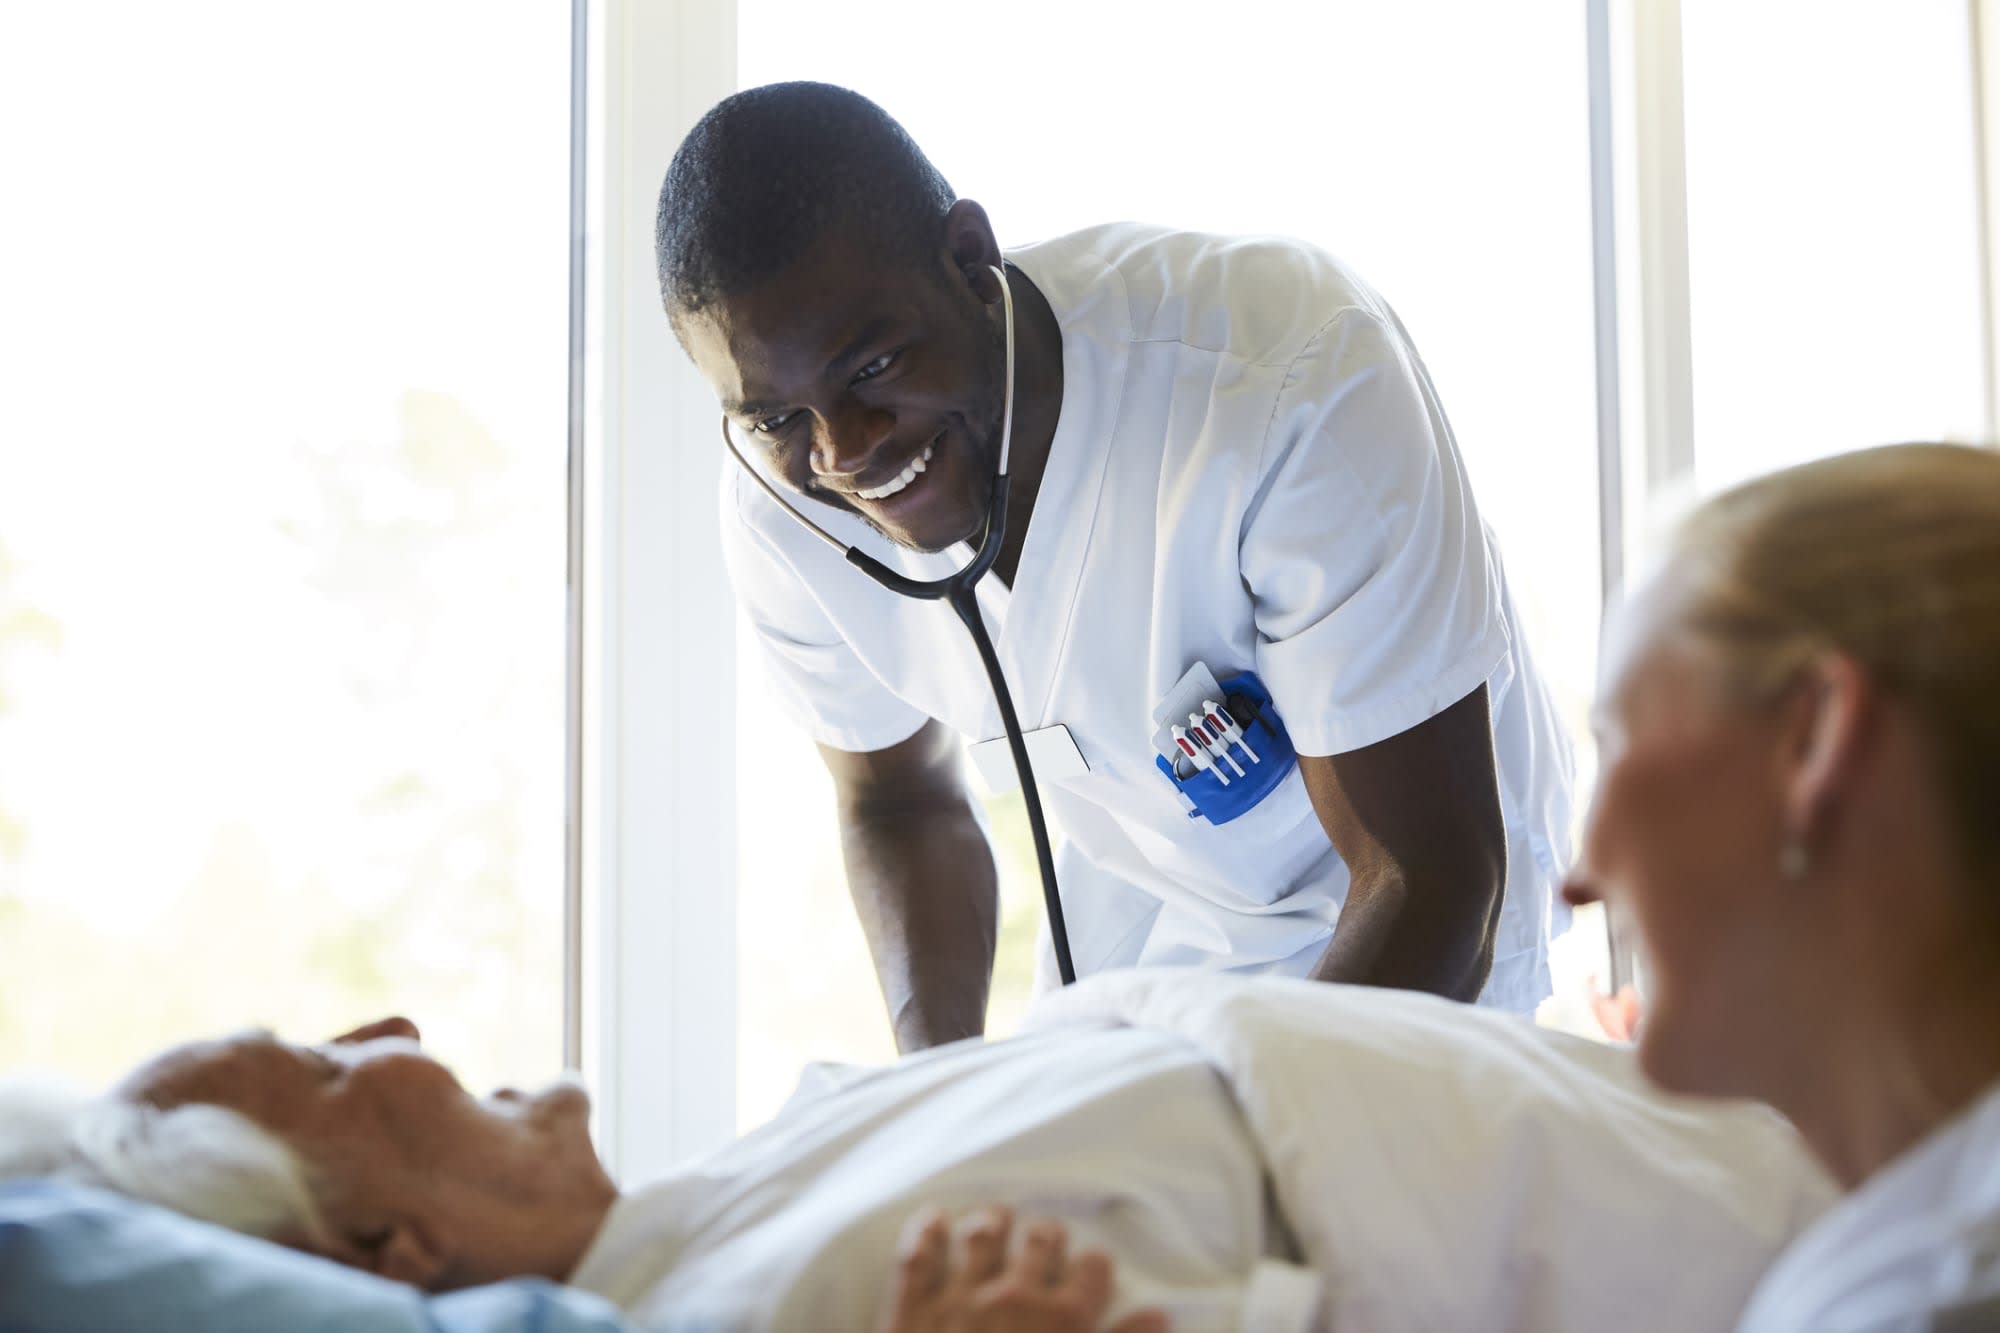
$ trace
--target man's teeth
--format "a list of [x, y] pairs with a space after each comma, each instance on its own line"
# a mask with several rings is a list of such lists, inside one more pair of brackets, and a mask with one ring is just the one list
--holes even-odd
[[924, 471], [933, 454], [933, 446], [926, 446], [920, 456], [912, 460], [900, 474], [881, 486], [870, 490], [861, 490], [855, 493], [862, 499], [877, 500], [889, 497], [905, 489]]

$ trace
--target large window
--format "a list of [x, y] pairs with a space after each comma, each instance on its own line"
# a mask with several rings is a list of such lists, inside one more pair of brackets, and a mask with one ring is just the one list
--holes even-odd
[[1706, 493], [1770, 469], [1847, 449], [1914, 439], [1977, 438], [1984, 430], [1978, 192], [1968, 6], [1948, 3], [1805, 6], [1790, 0], [1692, 0], [1683, 7], [1690, 296], [1696, 485]]
[[33, 1063], [100, 1080], [165, 1042], [256, 1022], [308, 1037], [395, 1010], [418, 1019], [432, 1045], [474, 1082], [542, 1079], [560, 1060], [569, 8], [379, 1], [331, 7], [244, 3], [13, 5], [0, 14], [0, 98], [10, 197], [0, 226], [0, 630], [0, 1069]]
[[[1254, 23], [1218, 23], [1207, 5], [1096, 6], [1040, 0], [1010, 6], [1003, 23], [986, 10], [887, 0], [857, 24], [850, 12], [804, 0], [739, 0], [741, 83], [806, 77], [846, 84], [872, 97], [902, 121], [960, 192], [984, 202], [1005, 245], [1124, 217], [1220, 231], [1290, 233], [1319, 243], [1353, 264], [1396, 305], [1439, 384], [1545, 672], [1580, 741], [1591, 681], [1599, 599], [1586, 56], [1582, 6], [1403, 5], [1315, 0], [1264, 7]], [[739, 727], [769, 759], [741, 772], [757, 798], [741, 809], [785, 811], [786, 838], [745, 817], [740, 844], [740, 1120], [754, 1124], [776, 1108], [804, 1058], [879, 1059], [893, 1050], [863, 940], [845, 893], [827, 784], [811, 746], [783, 721], [744, 644]], [[1017, 796], [987, 805], [1005, 870], [1001, 955], [989, 1031], [1008, 1031], [1025, 1000], [1041, 906]]]

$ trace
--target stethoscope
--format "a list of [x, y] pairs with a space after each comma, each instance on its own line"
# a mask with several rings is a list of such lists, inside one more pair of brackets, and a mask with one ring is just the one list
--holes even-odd
[[984, 536], [973, 559], [954, 575], [930, 581], [915, 580], [889, 568], [867, 554], [843, 542], [802, 513], [738, 451], [726, 415], [721, 422], [726, 447], [750, 476], [797, 520], [842, 553], [844, 558], [887, 590], [909, 598], [946, 601], [968, 629], [978, 651], [1000, 711], [1016, 773], [1020, 780], [1033, 836], [1054, 953], [1062, 985], [1073, 984], [1075, 978], [1046, 823], [1022, 733], [998, 657], [981, 617], [974, 588], [995, 562], [1004, 540], [1009, 490], [1009, 461], [1014, 404], [1015, 326], [1011, 292], [1003, 269], [992, 267], [1000, 285], [1005, 323], [1004, 402], [1000, 454]]

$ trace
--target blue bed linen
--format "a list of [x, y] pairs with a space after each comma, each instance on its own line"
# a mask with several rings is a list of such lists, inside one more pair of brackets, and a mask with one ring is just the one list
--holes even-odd
[[587, 1293], [539, 1280], [518, 1280], [437, 1296], [96, 1189], [45, 1180], [0, 1182], [0, 1333], [114, 1333], [183, 1330], [223, 1333], [332, 1333], [347, 1330], [422, 1333], [635, 1333], [614, 1307]]

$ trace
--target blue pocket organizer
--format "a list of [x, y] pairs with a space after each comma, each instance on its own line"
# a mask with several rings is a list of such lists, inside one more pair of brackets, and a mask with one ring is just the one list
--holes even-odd
[[1189, 778], [1178, 777], [1167, 757], [1156, 755], [1156, 765], [1192, 805], [1188, 818], [1205, 818], [1213, 825], [1223, 825], [1245, 814], [1280, 784], [1296, 765], [1297, 755], [1289, 735], [1273, 705], [1270, 693], [1254, 673], [1246, 672], [1218, 682], [1225, 696], [1223, 701], [1261, 762], [1252, 763], [1234, 746], [1231, 750], [1246, 771], [1239, 779], [1231, 769], [1226, 787], [1213, 770], [1198, 770]]

